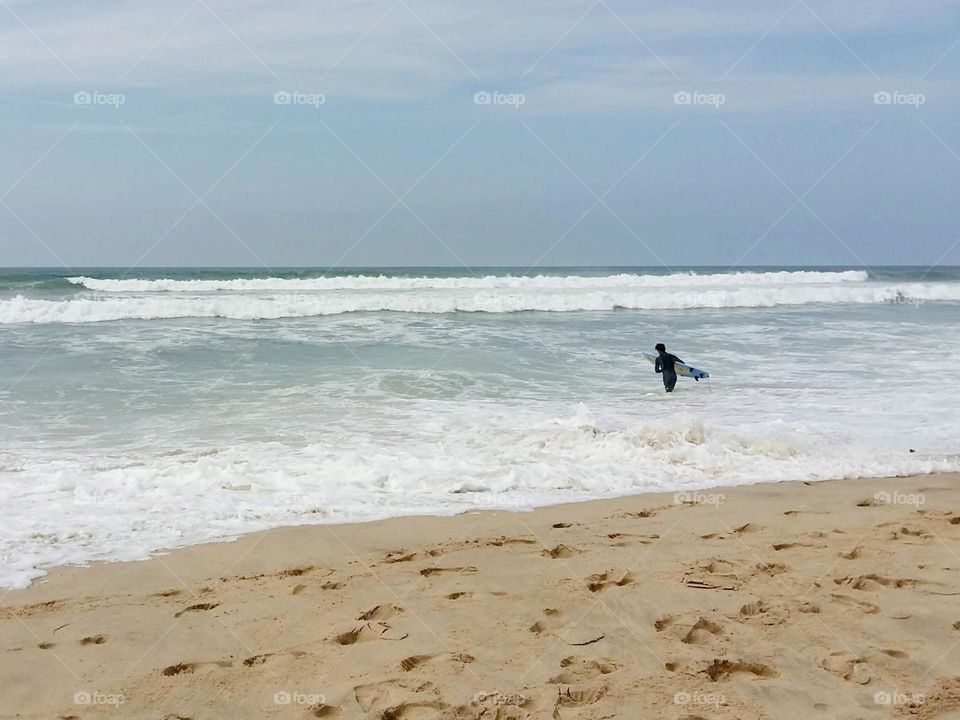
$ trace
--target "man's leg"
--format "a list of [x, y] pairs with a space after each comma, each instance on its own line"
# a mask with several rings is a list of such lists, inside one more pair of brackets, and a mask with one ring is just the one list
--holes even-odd
[[675, 376], [669, 379], [665, 378], [664, 380], [665, 390], [667, 393], [671, 393], [675, 386], [677, 381], [677, 377]]

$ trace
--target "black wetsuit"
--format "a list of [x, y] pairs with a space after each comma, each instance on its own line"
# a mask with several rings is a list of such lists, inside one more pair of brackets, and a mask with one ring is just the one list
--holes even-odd
[[668, 353], [662, 353], [656, 358], [655, 365], [655, 372], [662, 373], [662, 378], [666, 392], [672, 392], [677, 382], [677, 375], [675, 369], [675, 363], [683, 361], [675, 355]]

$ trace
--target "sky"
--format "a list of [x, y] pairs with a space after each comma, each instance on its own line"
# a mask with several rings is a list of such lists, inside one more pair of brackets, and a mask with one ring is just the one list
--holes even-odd
[[948, 0], [747, 0], [738, 3], [605, 0], [356, 0], [166, 0], [162, 3], [95, 0], [0, 0], [0, 267], [295, 266], [821, 265], [960, 264], [960, 10]]

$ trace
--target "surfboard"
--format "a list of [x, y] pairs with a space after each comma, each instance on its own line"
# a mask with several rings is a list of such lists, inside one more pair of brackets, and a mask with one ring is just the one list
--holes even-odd
[[[690, 377], [698, 381], [702, 379], [710, 377], [709, 373], [681, 362], [676, 362], [674, 366], [678, 376]], [[644, 353], [644, 356], [652, 363], [656, 362], [657, 356], [649, 353]]]

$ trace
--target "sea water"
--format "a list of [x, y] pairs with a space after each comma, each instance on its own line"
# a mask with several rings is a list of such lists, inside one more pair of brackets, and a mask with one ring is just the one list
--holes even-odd
[[[681, 491], [762, 481], [856, 478], [959, 470], [960, 268], [661, 270], [642, 268], [467, 269], [337, 270], [167, 269], [1, 270], [0, 281], [0, 586], [24, 586], [54, 564], [148, 557], [152, 551], [286, 525], [356, 521], [411, 514], [451, 514], [481, 508], [526, 509], [537, 505], [650, 491]], [[657, 342], [712, 376], [698, 383], [684, 377], [670, 396], [644, 356]]]

